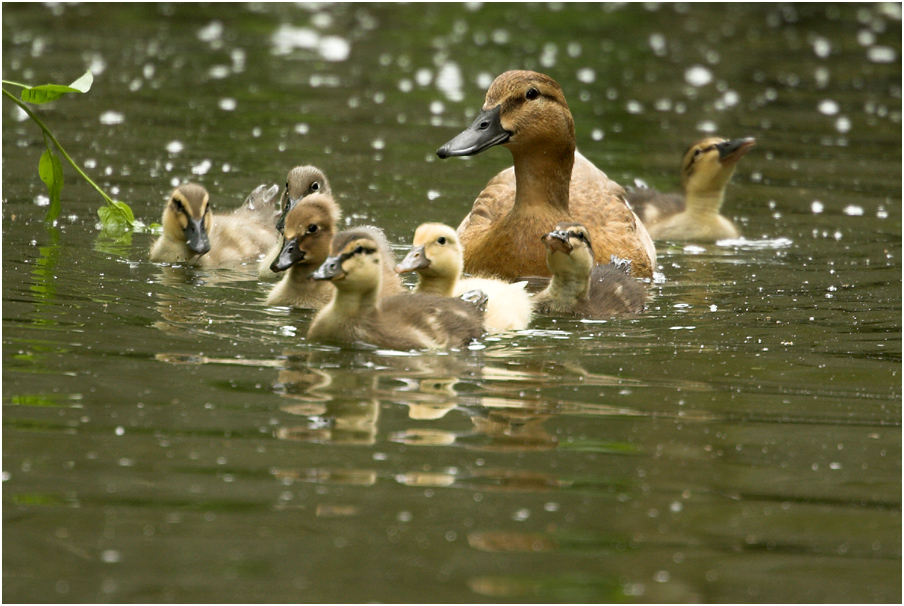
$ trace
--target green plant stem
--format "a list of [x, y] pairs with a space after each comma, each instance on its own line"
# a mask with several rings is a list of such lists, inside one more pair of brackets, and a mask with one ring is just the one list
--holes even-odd
[[68, 154], [59, 142], [44, 124], [26, 105], [5, 89], [2, 89], [3, 94], [9, 98], [19, 106], [42, 130], [46, 137], [48, 137], [63, 156], [78, 173], [83, 178], [93, 187], [97, 190], [99, 194], [103, 197], [108, 206], [116, 208], [117, 212], [122, 212], [113, 203], [112, 199], [84, 172]]

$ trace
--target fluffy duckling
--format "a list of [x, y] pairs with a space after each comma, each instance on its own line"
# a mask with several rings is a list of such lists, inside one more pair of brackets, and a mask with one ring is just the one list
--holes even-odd
[[[306, 196], [317, 193], [332, 196], [330, 185], [325, 175], [319, 168], [312, 166], [298, 166], [287, 172], [286, 185], [279, 203], [279, 214], [276, 224], [276, 228], [280, 233], [284, 233], [285, 223], [289, 212]], [[261, 280], [272, 281], [278, 280], [280, 276], [272, 270], [271, 266], [279, 255], [282, 248], [282, 243], [278, 241], [261, 261], [258, 268], [258, 275]], [[329, 244], [329, 239], [327, 239], [327, 251]]]
[[464, 249], [464, 270], [469, 273], [498, 276], [510, 279], [521, 276], [549, 276], [545, 252], [539, 241], [551, 225], [564, 221], [579, 221], [586, 225], [597, 245], [597, 261], [607, 262], [612, 255], [630, 260], [633, 274], [640, 277], [651, 277], [655, 263], [655, 249], [647, 231], [623, 200], [625, 191], [576, 150], [574, 122], [560, 86], [550, 76], [530, 71], [509, 71], [498, 76], [488, 90], [483, 108], [471, 126], [439, 149], [437, 153], [440, 158], [475, 155], [497, 145], [509, 148], [515, 166], [500, 173], [490, 181], [477, 198], [470, 213], [457, 229]]
[[329, 256], [330, 245], [341, 215], [341, 209], [329, 194], [315, 193], [304, 197], [287, 213], [284, 224], [284, 234], [268, 270], [274, 273], [285, 272], [281, 281], [272, 289], [267, 298], [266, 304], [320, 309], [332, 298], [332, 287], [326, 282], [310, 280], [310, 276]]
[[513, 284], [498, 279], [480, 278], [460, 278], [463, 266], [462, 249], [456, 232], [449, 226], [436, 223], [424, 223], [415, 232], [412, 250], [394, 270], [399, 273], [416, 271], [418, 275], [417, 293], [430, 293], [446, 297], [457, 297], [469, 291], [479, 290], [489, 296], [484, 319], [485, 327], [489, 332], [525, 329], [530, 322], [533, 304], [523, 282]]
[[448, 298], [428, 294], [406, 293], [382, 299], [378, 297], [384, 273], [381, 234], [374, 228], [358, 228], [338, 233], [333, 239], [330, 256], [312, 276], [316, 280], [329, 280], [335, 285], [335, 293], [329, 304], [318, 312], [311, 325], [308, 334], [308, 339], [352, 343], [360, 341], [395, 350], [426, 349], [438, 349], [464, 346], [483, 333], [483, 313], [475, 306], [460, 299]]
[[[331, 300], [333, 291], [328, 282], [313, 281], [310, 276], [327, 258], [341, 213], [337, 203], [328, 194], [310, 194], [302, 199], [289, 211], [285, 223], [285, 232], [279, 251], [270, 268], [274, 273], [286, 271], [285, 277], [273, 289], [267, 299], [267, 305], [281, 305], [319, 309]], [[383, 259], [384, 275], [381, 283], [380, 298], [404, 292], [399, 278], [391, 269], [395, 259], [385, 238], [376, 228], [368, 227], [376, 232], [375, 238], [378, 242]]]
[[251, 197], [233, 213], [225, 215], [214, 215], [211, 211], [208, 191], [202, 186], [191, 183], [179, 185], [170, 195], [163, 213], [163, 235], [151, 246], [150, 257], [151, 262], [176, 263], [185, 263], [207, 267], [216, 267], [255, 259], [264, 252], [277, 240], [278, 234], [270, 218], [273, 214], [272, 201], [256, 205], [249, 204]]
[[628, 201], [655, 240], [715, 242], [720, 239], [737, 238], [741, 233], [730, 220], [720, 214], [726, 187], [739, 161], [755, 144], [755, 138], [728, 140], [710, 137], [691, 145], [684, 155], [682, 163], [682, 187], [685, 194], [663, 194], [654, 190], [643, 188], [628, 193]]
[[644, 287], [626, 273], [624, 264], [612, 263], [605, 265], [596, 265], [588, 231], [582, 224], [563, 222], [556, 225], [555, 230], [542, 236], [542, 241], [547, 251], [547, 260], [552, 276], [549, 287], [533, 296], [537, 312], [567, 314], [584, 318], [605, 318], [624, 313], [638, 313], [643, 311], [646, 294]]

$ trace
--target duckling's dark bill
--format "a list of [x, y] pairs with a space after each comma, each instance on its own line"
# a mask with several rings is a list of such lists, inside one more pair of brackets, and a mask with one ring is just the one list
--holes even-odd
[[294, 238], [285, 242], [283, 247], [278, 256], [273, 262], [270, 267], [271, 271], [276, 272], [284, 271], [288, 269], [305, 258], [306, 254], [304, 250], [299, 249], [297, 241]]
[[721, 164], [737, 163], [756, 143], [755, 138], [746, 138], [731, 140], [720, 143], [715, 146], [719, 153], [719, 160]]
[[419, 270], [429, 266], [431, 261], [427, 258], [424, 245], [412, 249], [400, 263], [396, 265], [395, 270], [398, 273], [405, 273]]
[[482, 110], [470, 127], [438, 149], [436, 153], [442, 159], [454, 156], [466, 156], [478, 154], [489, 148], [506, 142], [511, 137], [511, 133], [503, 128], [500, 119], [500, 105], [490, 110]]
[[210, 244], [208, 235], [204, 223], [204, 216], [200, 219], [195, 219], [188, 217], [188, 225], [183, 229], [187, 245], [191, 251], [197, 254], [202, 255], [210, 251]]
[[328, 257], [324, 262], [310, 277], [315, 280], [328, 280], [341, 279], [345, 277], [345, 273], [342, 267], [342, 263], [344, 259], [343, 255]]

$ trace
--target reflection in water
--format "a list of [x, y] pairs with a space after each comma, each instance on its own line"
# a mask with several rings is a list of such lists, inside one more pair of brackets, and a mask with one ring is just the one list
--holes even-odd
[[48, 317], [43, 317], [41, 310], [46, 306], [54, 305], [56, 301], [56, 273], [61, 254], [60, 241], [60, 230], [56, 227], [47, 227], [46, 231], [49, 237], [48, 245], [39, 247], [40, 256], [35, 260], [36, 266], [31, 272], [32, 280], [29, 288], [34, 295], [36, 305], [34, 323], [40, 325], [57, 323]]

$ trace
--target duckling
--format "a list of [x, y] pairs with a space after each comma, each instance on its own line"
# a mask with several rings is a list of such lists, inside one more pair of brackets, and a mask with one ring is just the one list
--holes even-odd
[[[316, 193], [320, 193], [332, 196], [331, 188], [325, 175], [319, 168], [312, 166], [296, 166], [287, 173], [286, 186], [279, 203], [279, 215], [276, 222], [276, 228], [280, 233], [284, 233], [286, 219], [289, 212], [306, 196]], [[258, 269], [259, 280], [274, 281], [281, 277], [271, 269], [271, 266], [279, 255], [282, 249], [282, 242], [277, 242], [260, 262]], [[327, 248], [329, 245], [329, 239], [327, 239]], [[316, 269], [316, 264], [312, 269]]]
[[340, 208], [330, 195], [323, 193], [314, 193], [303, 197], [287, 214], [284, 224], [284, 234], [268, 270], [274, 273], [285, 272], [282, 279], [270, 292], [266, 301], [267, 305], [283, 305], [319, 309], [329, 302], [332, 296], [332, 287], [326, 282], [310, 280], [310, 276], [328, 257], [331, 242], [341, 215]]
[[265, 204], [252, 205], [247, 202], [228, 215], [214, 215], [211, 211], [208, 192], [203, 186], [191, 183], [179, 185], [170, 195], [163, 213], [163, 235], [151, 246], [150, 257], [151, 262], [176, 263], [185, 263], [207, 267], [214, 267], [256, 259], [260, 255], [277, 240], [278, 234], [274, 226], [267, 223], [273, 209]]
[[484, 321], [487, 332], [495, 332], [526, 329], [532, 316], [532, 300], [525, 288], [526, 282], [510, 283], [496, 279], [475, 277], [461, 278], [463, 264], [462, 249], [455, 230], [446, 225], [435, 223], [425, 223], [418, 227], [415, 233], [412, 248], [403, 261], [394, 268], [397, 273], [416, 271], [418, 275], [417, 293], [431, 293], [446, 297], [457, 297], [467, 292], [477, 290], [484, 292], [488, 297]]
[[[302, 199], [289, 211], [285, 224], [285, 233], [279, 253], [270, 266], [273, 273], [286, 271], [286, 275], [273, 289], [267, 299], [267, 305], [280, 305], [320, 309], [332, 298], [332, 288], [328, 283], [314, 281], [309, 277], [328, 257], [331, 244], [341, 213], [337, 203], [328, 194], [310, 194]], [[400, 279], [391, 269], [395, 260], [388, 243], [377, 228], [365, 227], [375, 231], [383, 260], [384, 274], [379, 296], [384, 297], [404, 292]]]
[[556, 225], [555, 230], [544, 235], [542, 241], [547, 250], [547, 260], [552, 276], [549, 286], [534, 296], [537, 312], [567, 314], [584, 318], [605, 318], [624, 313], [638, 313], [643, 311], [646, 294], [644, 287], [626, 273], [626, 268], [620, 263], [596, 265], [588, 231], [581, 223], [563, 222]]
[[464, 346], [483, 333], [483, 312], [473, 305], [460, 299], [448, 298], [430, 294], [405, 293], [382, 299], [378, 298], [384, 273], [381, 234], [374, 228], [358, 228], [338, 233], [333, 239], [330, 256], [312, 276], [316, 280], [330, 280], [335, 287], [334, 295], [329, 304], [317, 313], [308, 331], [308, 339], [351, 343], [362, 341], [381, 347], [400, 350], [421, 349], [438, 349]]
[[629, 192], [627, 199], [654, 239], [659, 240], [714, 242], [721, 239], [737, 238], [741, 234], [732, 221], [719, 214], [727, 185], [739, 161], [755, 144], [755, 138], [728, 140], [711, 137], [695, 143], [685, 152], [682, 163], [682, 187], [685, 194], [663, 194], [654, 190], [643, 188]]
[[507, 147], [513, 156], [514, 166], [496, 175], [478, 196], [469, 215], [460, 223], [458, 233], [464, 249], [464, 270], [469, 273], [497, 276], [510, 279], [521, 276], [549, 276], [543, 247], [537, 242], [550, 226], [563, 221], [580, 221], [586, 225], [597, 245], [597, 260], [608, 261], [612, 255], [631, 260], [633, 275], [651, 278], [655, 262], [655, 249], [646, 229], [623, 200], [625, 191], [576, 150], [574, 122], [560, 86], [550, 76], [530, 71], [509, 71], [498, 76], [488, 90], [483, 108], [470, 127], [437, 150], [439, 158], [475, 155], [497, 145]]

